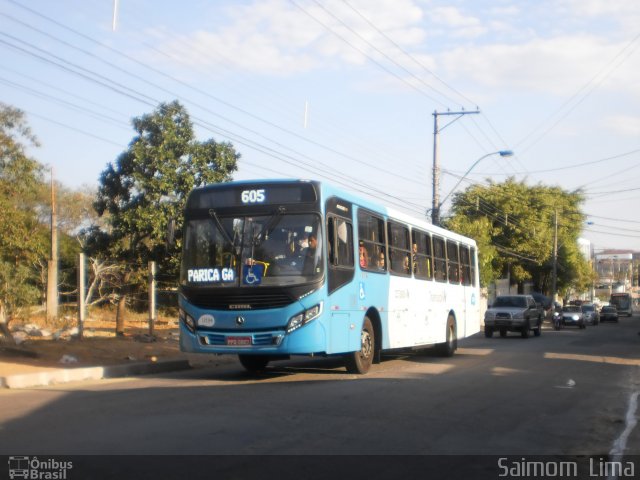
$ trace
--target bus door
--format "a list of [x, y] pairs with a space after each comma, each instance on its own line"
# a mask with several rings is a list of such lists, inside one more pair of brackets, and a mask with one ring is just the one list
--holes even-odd
[[328, 293], [327, 306], [330, 316], [328, 328], [328, 340], [327, 353], [337, 353], [349, 351], [359, 346], [360, 328], [351, 328], [356, 321], [357, 310], [356, 297], [353, 290], [354, 286], [355, 267], [352, 210], [352, 203], [333, 197], [327, 200], [326, 210], [327, 236], [327, 257], [328, 261], [327, 278]]

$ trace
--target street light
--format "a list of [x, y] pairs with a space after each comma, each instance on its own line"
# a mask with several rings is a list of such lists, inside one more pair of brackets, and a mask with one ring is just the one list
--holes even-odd
[[484, 155], [475, 161], [458, 181], [451, 191], [443, 198], [437, 206], [436, 210], [433, 216], [433, 224], [440, 225], [440, 209], [445, 202], [449, 197], [457, 188], [460, 184], [467, 176], [479, 162], [488, 157], [494, 155], [499, 155], [502, 157], [509, 157], [514, 155], [513, 151], [509, 150], [499, 150], [501, 151], [492, 152]]

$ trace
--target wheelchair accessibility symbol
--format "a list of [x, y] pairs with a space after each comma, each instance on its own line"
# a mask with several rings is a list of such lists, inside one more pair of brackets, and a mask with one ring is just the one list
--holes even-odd
[[360, 300], [364, 300], [366, 297], [365, 290], [365, 286], [363, 282], [360, 282], [359, 285], [359, 296]]
[[248, 285], [257, 285], [261, 284], [262, 279], [264, 271], [264, 266], [258, 264], [256, 265], [244, 265], [242, 275], [243, 280], [243, 284]]

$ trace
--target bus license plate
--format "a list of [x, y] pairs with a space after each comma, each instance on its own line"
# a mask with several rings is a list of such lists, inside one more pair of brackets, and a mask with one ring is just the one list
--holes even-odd
[[249, 336], [230, 336], [226, 338], [226, 344], [235, 346], [250, 345], [252, 344], [252, 338]]

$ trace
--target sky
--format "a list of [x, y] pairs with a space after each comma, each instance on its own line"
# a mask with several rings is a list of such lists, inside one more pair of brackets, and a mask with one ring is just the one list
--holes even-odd
[[[70, 187], [97, 186], [101, 172], [123, 152], [135, 135], [130, 120], [155, 110], [161, 102], [181, 101], [191, 116], [198, 140], [230, 141], [241, 155], [235, 179], [296, 178], [327, 180], [419, 218], [429, 218], [433, 198], [434, 120], [438, 119], [438, 160], [441, 170], [438, 192], [441, 199], [474, 183], [501, 182], [508, 178], [582, 192], [587, 223], [576, 226], [597, 252], [609, 248], [640, 250], [640, 3], [636, 0], [446, 0], [180, 0], [0, 0], [0, 101], [22, 110], [41, 145], [28, 153], [52, 169], [57, 180]], [[512, 149], [514, 156], [502, 157], [495, 152]], [[446, 216], [451, 196], [442, 206]], [[559, 223], [571, 223], [571, 218], [560, 218]]]

